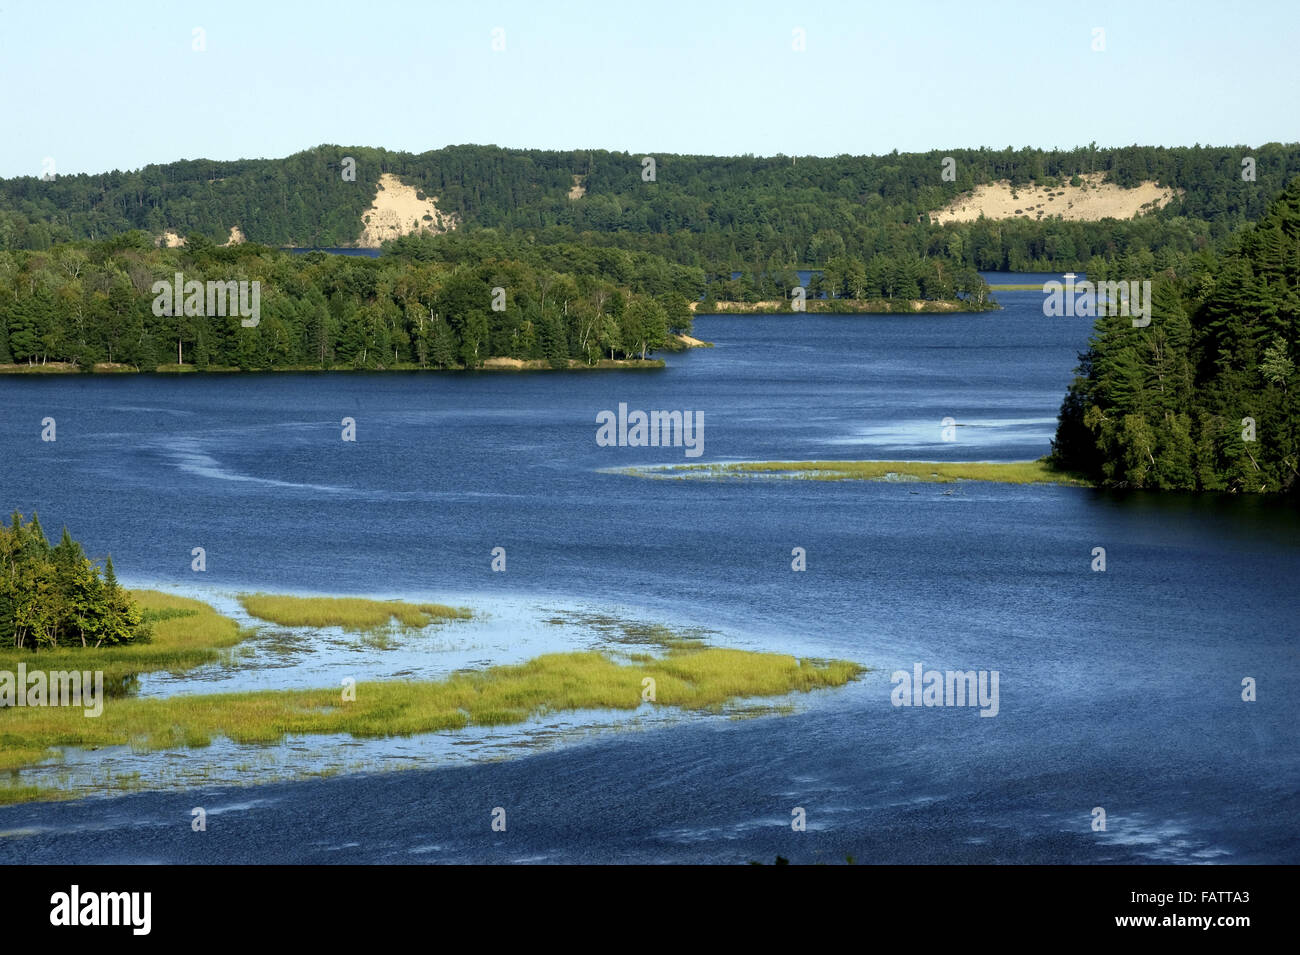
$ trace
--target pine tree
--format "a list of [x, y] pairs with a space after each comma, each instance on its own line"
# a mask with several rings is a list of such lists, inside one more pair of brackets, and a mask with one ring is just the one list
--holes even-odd
[[[1102, 317], [1063, 404], [1052, 459], [1058, 467], [1080, 471], [1119, 486], [1259, 492], [1300, 489], [1300, 380], [1296, 374], [1297, 336], [1300, 331], [1300, 177], [1296, 177], [1254, 228], [1232, 239], [1217, 258], [1191, 257], [1180, 275], [1163, 275], [1152, 287], [1152, 323], [1135, 329], [1126, 317]], [[1138, 270], [1155, 261], [1138, 255], [1127, 266]]]
[[96, 646], [147, 641], [151, 636], [137, 605], [118, 583], [110, 557], [102, 575], [65, 528], [58, 545], [50, 549], [36, 519], [25, 525], [21, 514], [15, 513], [9, 527], [0, 526], [0, 646], [39, 650], [61, 646]]

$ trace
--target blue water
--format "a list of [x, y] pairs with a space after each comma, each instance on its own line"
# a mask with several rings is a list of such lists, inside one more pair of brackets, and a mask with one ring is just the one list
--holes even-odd
[[[1037, 272], [1014, 272], [982, 270], [978, 273], [990, 284], [1030, 284], [1063, 279], [1065, 273]], [[820, 269], [813, 270], [801, 269], [796, 271], [800, 283], [806, 286], [810, 283], [812, 276], [825, 271]], [[734, 269], [731, 274], [732, 279], [738, 278], [744, 273]], [[1079, 281], [1083, 281], [1087, 273], [1080, 271], [1075, 274]], [[324, 250], [328, 251], [350, 251], [348, 250]]]
[[[1036, 284], [1051, 281], [1063, 281], [1066, 273], [1060, 272], [1017, 272], [995, 271], [980, 271], [979, 273], [989, 285], [998, 284]], [[1081, 270], [1075, 273], [1077, 281], [1082, 282], [1086, 277], [1086, 272]], [[1002, 296], [1008, 293], [999, 293], [999, 302]]]
[[[807, 286], [811, 281], [813, 274], [821, 274], [825, 271], [821, 269], [797, 269], [792, 271], [794, 271], [802, 285]], [[730, 278], [737, 279], [744, 273], [739, 270], [732, 270]]]
[[[1000, 292], [1003, 311], [975, 315], [700, 317], [694, 333], [717, 346], [668, 357], [667, 369], [638, 372], [0, 378], [0, 506], [39, 513], [51, 535], [65, 523], [94, 556], [110, 551], [127, 584], [366, 594], [541, 599], [601, 606], [670, 624], [714, 627], [723, 642], [805, 655], [847, 657], [874, 668], [859, 684], [802, 700], [796, 716], [666, 727], [470, 769], [434, 770], [450, 792], [476, 792], [491, 779], [527, 800], [534, 821], [517, 846], [552, 861], [805, 859], [854, 857], [870, 861], [1300, 861], [1297, 620], [1300, 526], [1294, 507], [1263, 500], [1101, 492], [1069, 487], [745, 480], [650, 480], [616, 472], [631, 465], [782, 459], [1022, 460], [1046, 454], [1062, 395], [1090, 332], [1087, 320], [1043, 317], [1040, 292]], [[360, 846], [358, 861], [404, 858], [424, 844], [396, 807], [368, 801], [365, 815], [348, 809], [356, 786], [416, 787], [412, 780], [329, 780], [275, 790], [287, 814], [328, 802], [332, 836]], [[925, 668], [1000, 671], [1000, 712], [984, 719], [975, 708], [892, 707], [890, 673]], [[597, 447], [595, 416], [622, 403], [630, 409], [702, 411], [705, 453], [688, 459], [683, 448]], [[493, 860], [495, 850], [470, 830], [437, 836], [439, 860]], [[271, 832], [223, 850], [228, 861], [308, 851]], [[62, 825], [69, 809], [40, 806], [0, 810], [0, 825]], [[791, 807], [807, 808], [809, 832], [790, 832]], [[508, 572], [490, 571], [492, 547], [507, 548]], [[39, 441], [44, 416], [58, 420], [58, 442]], [[207, 549], [206, 574], [189, 570], [194, 546]], [[187, 850], [160, 843], [149, 858], [181, 858]], [[807, 572], [790, 570], [792, 548], [806, 548]], [[344, 416], [356, 419], [356, 443], [339, 440]], [[1257, 680], [1258, 701], [1242, 702], [1242, 678]], [[43, 858], [59, 859], [64, 845], [54, 834], [45, 845]], [[160, 808], [142, 795], [125, 804], [146, 815]], [[1093, 807], [1107, 810], [1107, 831], [1092, 831]], [[1107, 549], [1106, 572], [1089, 569], [1097, 546]]]

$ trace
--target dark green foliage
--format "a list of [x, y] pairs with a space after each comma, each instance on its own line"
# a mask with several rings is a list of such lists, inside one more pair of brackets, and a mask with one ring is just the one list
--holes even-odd
[[[490, 357], [511, 357], [566, 366], [571, 359], [593, 363], [602, 356], [643, 358], [666, 342], [669, 310], [675, 327], [690, 328], [688, 297], [697, 299], [704, 289], [703, 270], [674, 266], [651, 254], [563, 246], [533, 247], [524, 242], [449, 236], [402, 239], [380, 258], [290, 253], [252, 244], [224, 247], [201, 241], [165, 250], [132, 233], [112, 240], [61, 244], [44, 251], [0, 252], [0, 325], [11, 361], [21, 363], [73, 362], [85, 369], [109, 361], [148, 370], [179, 363], [199, 369], [479, 367]], [[154, 282], [170, 283], [179, 271], [187, 282], [260, 282], [260, 320], [254, 328], [241, 326], [241, 316], [154, 315]], [[607, 319], [624, 325], [625, 339], [600, 338]], [[502, 309], [496, 308], [495, 288], [503, 289]]]
[[1162, 274], [1153, 285], [1151, 325], [1135, 329], [1127, 316], [1098, 318], [1094, 337], [1063, 405], [1053, 452], [1054, 463], [1119, 487], [1257, 492], [1295, 491], [1300, 485], [1300, 377], [1295, 370], [1300, 336], [1300, 177], [1294, 178], [1257, 226], [1229, 239], [1219, 257], [1194, 256]]
[[115, 645], [147, 641], [151, 635], [136, 605], [118, 583], [109, 556], [102, 573], [64, 529], [59, 545], [50, 546], [34, 513], [30, 522], [24, 524], [22, 514], [14, 513], [9, 527], [0, 526], [0, 646], [39, 650], [60, 646], [88, 646]]
[[[0, 181], [0, 249], [48, 249], [54, 242], [103, 238], [135, 229], [157, 236], [166, 230], [223, 241], [235, 225], [252, 241], [275, 246], [330, 247], [356, 244], [381, 174], [392, 173], [432, 198], [468, 232], [526, 233], [540, 244], [575, 243], [650, 252], [678, 265], [761, 272], [798, 265], [824, 265], [838, 255], [944, 257], [976, 269], [1080, 268], [1092, 256], [1105, 258], [1141, 250], [1194, 251], [1263, 216], [1267, 203], [1300, 168], [1300, 145], [1100, 149], [1094, 145], [1067, 150], [962, 149], [865, 157], [725, 157], [658, 155], [656, 182], [642, 181], [640, 155], [602, 151], [541, 151], [465, 145], [415, 155], [363, 147], [320, 146], [280, 160], [181, 161], [130, 172], [61, 176], [50, 182], [32, 176]], [[1061, 181], [1096, 172], [1122, 187], [1152, 180], [1185, 192], [1155, 214], [1124, 222], [998, 221], [930, 225], [927, 215], [977, 185], [1006, 178], [1013, 183]], [[1248, 154], [1256, 160], [1258, 182], [1241, 180], [1241, 160]], [[344, 156], [356, 159], [356, 181], [344, 181], [339, 173]], [[955, 159], [956, 181], [946, 182], [939, 176], [945, 156]], [[582, 176], [587, 195], [575, 201], [567, 197], [575, 175]]]

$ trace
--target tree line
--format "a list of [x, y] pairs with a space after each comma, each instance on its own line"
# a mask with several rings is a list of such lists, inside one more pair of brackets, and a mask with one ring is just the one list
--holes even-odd
[[[1217, 255], [1201, 251], [1158, 273], [1153, 283], [1151, 324], [1143, 329], [1124, 316], [1098, 318], [1096, 330], [1062, 406], [1052, 457], [1057, 466], [1082, 472], [1112, 487], [1273, 492], [1300, 489], [1300, 379], [1296, 367], [1300, 325], [1300, 177], [1294, 178], [1257, 224], [1231, 238]], [[1097, 278], [1121, 278], [1114, 270]]]
[[[40, 251], [0, 252], [0, 364], [70, 363], [87, 370], [104, 363], [146, 370], [171, 367], [260, 369], [293, 368], [477, 368], [496, 356], [548, 362], [557, 367], [608, 360], [643, 359], [692, 328], [692, 301], [706, 309], [716, 301], [792, 300], [799, 278], [790, 268], [737, 275], [676, 264], [652, 253], [586, 245], [537, 243], [520, 234], [412, 235], [391, 242], [380, 258], [289, 252], [254, 244], [220, 246], [198, 233], [183, 246], [166, 250], [139, 231], [98, 242], [62, 243]], [[808, 284], [807, 297], [954, 301], [969, 309], [988, 306], [988, 288], [976, 273], [943, 259], [875, 256], [865, 262], [840, 254]], [[259, 282], [260, 312], [256, 327], [244, 327], [239, 316], [169, 314], [156, 314], [154, 283], [171, 283], [178, 272], [186, 282]]]
[[37, 650], [68, 646], [95, 647], [147, 642], [151, 637], [150, 627], [142, 622], [141, 611], [116, 579], [111, 556], [107, 557], [102, 569], [86, 556], [80, 544], [72, 539], [65, 527], [59, 544], [50, 546], [35, 512], [29, 522], [15, 511], [7, 528], [0, 523], [0, 646]]
[[[237, 225], [251, 241], [277, 246], [330, 247], [355, 244], [381, 174], [395, 173], [458, 218], [463, 229], [532, 234], [538, 242], [607, 245], [649, 252], [682, 265], [761, 271], [796, 265], [823, 265], [839, 253], [865, 260], [876, 254], [945, 255], [975, 269], [1079, 269], [1086, 259], [1134, 250], [1195, 249], [1219, 241], [1264, 213], [1269, 198], [1300, 170], [1300, 145], [1099, 148], [1092, 144], [1068, 150], [985, 149], [854, 157], [656, 156], [653, 181], [643, 178], [642, 156], [598, 150], [550, 151], [460, 145], [416, 155], [366, 147], [320, 146], [279, 160], [187, 161], [148, 166], [138, 171], [0, 180], [0, 249], [43, 249], [60, 242], [104, 238], [128, 231], [199, 233], [222, 242]], [[1090, 223], [1055, 220], [932, 224], [927, 215], [978, 185], [997, 180], [1050, 185], [1096, 172], [1122, 187], [1153, 180], [1182, 192], [1170, 205], [1137, 220]], [[355, 160], [355, 180], [342, 177], [347, 158]], [[947, 158], [954, 160], [951, 182], [940, 175]], [[576, 179], [586, 191], [580, 199], [568, 197]], [[1243, 159], [1253, 162], [1253, 179], [1244, 179]]]
[[[160, 249], [143, 233], [133, 232], [105, 241], [60, 244], [44, 251], [0, 252], [0, 363], [70, 362], [86, 370], [101, 362], [151, 371], [160, 367], [264, 369], [289, 368], [476, 368], [492, 357], [538, 359], [566, 367], [571, 359], [593, 364], [601, 359], [644, 358], [667, 342], [670, 333], [691, 329], [691, 312], [681, 288], [693, 289], [703, 276], [678, 272], [624, 254], [615, 268], [572, 252], [573, 268], [560, 272], [543, 263], [568, 256], [565, 249], [550, 249], [545, 256], [497, 257], [493, 248], [464, 243], [439, 256], [392, 254], [376, 259], [315, 253], [295, 254], [258, 245], [218, 246], [196, 233], [183, 248]], [[259, 282], [261, 304], [257, 325], [245, 328], [239, 315], [156, 314], [154, 283], [172, 284], [176, 272], [187, 282]], [[607, 271], [620, 276], [621, 283], [604, 277]]]

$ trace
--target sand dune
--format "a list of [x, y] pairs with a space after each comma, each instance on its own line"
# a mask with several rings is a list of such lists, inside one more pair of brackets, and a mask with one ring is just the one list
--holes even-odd
[[436, 207], [436, 197], [419, 198], [416, 189], [401, 182], [394, 174], [382, 174], [372, 207], [363, 215], [364, 229], [359, 242], [359, 247], [378, 248], [384, 241], [415, 232], [424, 231], [436, 234], [452, 230], [458, 224], [454, 215], [444, 213]]
[[[155, 240], [155, 244], [170, 248], [184, 247], [187, 241], [177, 233], [169, 230], [165, 232]], [[239, 226], [231, 226], [227, 241], [222, 246], [231, 246], [241, 244], [248, 241]]]
[[982, 185], [929, 217], [936, 223], [972, 221], [982, 215], [991, 219], [1027, 218], [1035, 220], [1056, 217], [1066, 220], [1097, 221], [1105, 218], [1128, 219], [1162, 207], [1175, 197], [1176, 191], [1149, 181], [1129, 190], [1102, 182], [1102, 172], [1080, 176], [1084, 184], [1076, 188], [1065, 182], [1051, 189], [1036, 185], [1012, 188], [1008, 180]]

